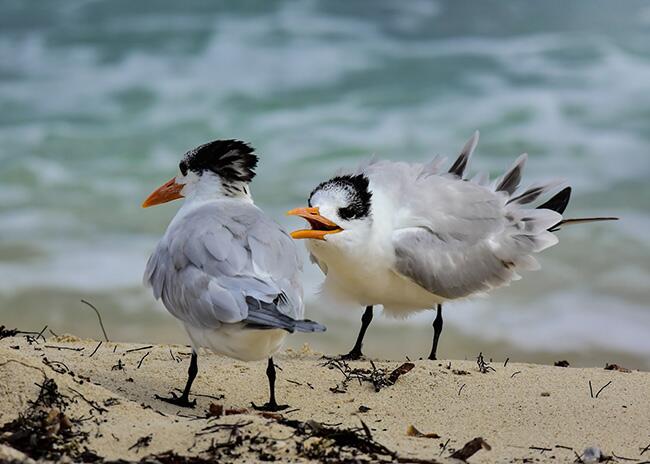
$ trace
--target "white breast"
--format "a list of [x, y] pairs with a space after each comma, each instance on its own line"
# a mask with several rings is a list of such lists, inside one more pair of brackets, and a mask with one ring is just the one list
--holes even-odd
[[404, 317], [415, 311], [430, 309], [437, 303], [442, 302], [441, 298], [427, 291], [415, 283], [394, 271], [395, 256], [392, 241], [393, 225], [392, 204], [377, 191], [373, 196], [374, 210], [372, 228], [361, 234], [351, 231], [345, 231], [328, 236], [326, 241], [310, 240], [307, 245], [310, 252], [328, 268], [323, 290], [330, 296], [345, 301], [350, 301], [364, 306], [381, 304], [390, 316]]
[[201, 347], [206, 348], [218, 354], [244, 361], [254, 361], [267, 359], [275, 354], [281, 347], [287, 334], [285, 330], [277, 329], [261, 330], [243, 329], [240, 324], [225, 324], [217, 329], [204, 329], [191, 326], [186, 323], [185, 327], [192, 342], [194, 349]]

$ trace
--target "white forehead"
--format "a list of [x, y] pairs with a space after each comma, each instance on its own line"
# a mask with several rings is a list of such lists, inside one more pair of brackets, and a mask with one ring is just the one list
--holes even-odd
[[324, 186], [313, 193], [310, 200], [312, 206], [335, 205], [346, 206], [349, 201], [350, 195], [349, 187], [340, 185], [330, 184]]

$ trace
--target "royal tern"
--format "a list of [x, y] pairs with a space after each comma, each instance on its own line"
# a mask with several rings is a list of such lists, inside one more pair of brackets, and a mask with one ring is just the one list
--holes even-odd
[[569, 201], [571, 188], [567, 187], [536, 208], [529, 205], [543, 195], [559, 188], [560, 183], [536, 184], [524, 189], [518, 189], [527, 155], [521, 155], [504, 174], [492, 183], [484, 174], [468, 180], [463, 177], [478, 140], [477, 131], [465, 145], [457, 159], [448, 170], [442, 170], [444, 160], [439, 157], [427, 164], [370, 160], [349, 174], [336, 176], [320, 184], [312, 191], [306, 208], [292, 209], [288, 214], [304, 217], [312, 228], [291, 233], [294, 239], [305, 239], [312, 259], [326, 275], [323, 290], [340, 298], [366, 306], [360, 331], [354, 346], [344, 358], [357, 359], [362, 356], [362, 341], [373, 316], [373, 306], [381, 304], [388, 315], [402, 317], [424, 309], [437, 308], [437, 313], [433, 324], [434, 334], [429, 359], [435, 359], [442, 326], [442, 303], [484, 293], [519, 279], [519, 271], [539, 269], [539, 265], [532, 255], [556, 244], [559, 240], [553, 232], [566, 224], [616, 218], [563, 219], [562, 214]]
[[180, 406], [193, 407], [196, 401], [189, 401], [191, 385], [198, 372], [197, 359], [198, 349], [202, 347], [244, 361], [268, 359], [267, 374], [270, 391], [270, 401], [258, 409], [277, 410], [287, 407], [278, 405], [275, 398], [275, 367], [272, 356], [280, 347], [288, 332], [318, 332], [326, 330], [322, 325], [302, 318], [304, 314], [303, 293], [300, 279], [301, 263], [295, 244], [286, 232], [254, 205], [249, 188], [258, 159], [249, 145], [238, 140], [217, 140], [200, 146], [186, 153], [179, 165], [180, 173], [152, 193], [141, 206], [148, 207], [184, 197], [185, 201], [171, 222], [147, 263], [144, 278], [145, 285], [150, 286], [156, 299], [161, 299], [168, 311], [182, 322], [192, 342], [192, 354], [186, 386], [181, 396], [161, 399]]

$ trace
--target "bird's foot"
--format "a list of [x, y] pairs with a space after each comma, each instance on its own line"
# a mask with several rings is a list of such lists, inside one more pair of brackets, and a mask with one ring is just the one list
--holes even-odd
[[153, 396], [157, 399], [180, 407], [190, 408], [194, 408], [196, 405], [196, 399], [189, 401], [189, 397], [184, 395], [178, 396], [173, 392], [170, 391], [171, 397], [163, 397], [156, 394]]
[[252, 402], [251, 401], [251, 405], [255, 410], [267, 412], [274, 412], [281, 411], [286, 409], [290, 406], [288, 405], [279, 405], [275, 402], [268, 402], [263, 405], [259, 406]]
[[361, 350], [357, 350], [353, 349], [349, 353], [341, 355], [337, 358], [340, 360], [358, 360], [364, 358], [364, 356]]

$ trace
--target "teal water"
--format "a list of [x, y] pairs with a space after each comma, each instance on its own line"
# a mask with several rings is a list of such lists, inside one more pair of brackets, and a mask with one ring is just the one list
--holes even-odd
[[[254, 144], [262, 158], [252, 190], [257, 203], [288, 228], [299, 225], [282, 213], [305, 202], [308, 192], [320, 181], [374, 153], [381, 158], [424, 161], [436, 154], [454, 155], [476, 128], [482, 135], [472, 168], [498, 174], [522, 151], [530, 153], [526, 182], [561, 176], [575, 186], [571, 215], [620, 215], [622, 221], [562, 231], [560, 244], [542, 255], [543, 269], [487, 298], [447, 305], [442, 351], [452, 357], [470, 356], [487, 347], [495, 354], [522, 353], [522, 359], [546, 359], [569, 354], [589, 364], [624, 359], [639, 367], [650, 367], [650, 67], [650, 4], [641, 1], [453, 2], [412, 1], [200, 2], [0, 1], [0, 323], [33, 329], [46, 323], [56, 331], [98, 336], [93, 316], [78, 301], [84, 297], [101, 306], [116, 339], [183, 340], [183, 334], [139, 284], [145, 261], [178, 206], [171, 205], [144, 211], [138, 205], [152, 189], [175, 174], [179, 158], [188, 149], [214, 138], [241, 138]], [[337, 311], [315, 294], [321, 275], [305, 261], [309, 317], [324, 319], [332, 330], [312, 343], [327, 351], [344, 351], [354, 338], [360, 310]], [[367, 346], [383, 356], [403, 357], [406, 344], [411, 356], [428, 352], [430, 315], [396, 323], [377, 317], [376, 338]]]

